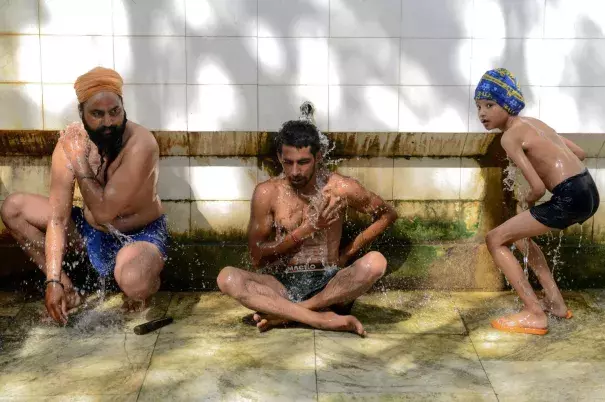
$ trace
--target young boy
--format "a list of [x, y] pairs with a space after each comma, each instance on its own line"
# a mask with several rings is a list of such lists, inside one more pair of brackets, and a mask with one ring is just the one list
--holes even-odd
[[[519, 250], [525, 250], [523, 239], [543, 234], [554, 229], [562, 230], [576, 223], [582, 223], [594, 215], [599, 205], [599, 195], [593, 179], [582, 162], [585, 157], [584, 151], [574, 143], [560, 136], [551, 128], [538, 119], [517, 116], [525, 105], [522, 93], [514, 76], [508, 70], [500, 68], [486, 72], [476, 88], [475, 97], [479, 118], [487, 130], [500, 129], [503, 133], [501, 143], [508, 156], [521, 171], [531, 187], [524, 200], [519, 200], [522, 206], [526, 202], [530, 209], [521, 212], [487, 234], [486, 242], [493, 259], [505, 275], [524, 303], [524, 307], [521, 312], [492, 321], [493, 327], [504, 331], [543, 335], [548, 332], [547, 312], [562, 319], [572, 317], [550, 272], [543, 254], [537, 245], [530, 239], [528, 260], [545, 292], [545, 304], [541, 304], [524, 274], [520, 265], [509, 248], [514, 242]], [[534, 205], [544, 194], [546, 189], [553, 193], [551, 200], [540, 205]]]

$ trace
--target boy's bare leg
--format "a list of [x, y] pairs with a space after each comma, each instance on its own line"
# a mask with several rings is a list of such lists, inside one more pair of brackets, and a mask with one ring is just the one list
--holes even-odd
[[[6, 198], [0, 211], [0, 215], [7, 228], [24, 251], [45, 274], [46, 272], [45, 247], [45, 232], [51, 212], [48, 198], [40, 195], [21, 193], [13, 193]], [[62, 274], [60, 279], [66, 291], [68, 309], [75, 308], [83, 302], [80, 297], [74, 289], [71, 281], [66, 274]], [[67, 246], [81, 247], [81, 239], [71, 219], [67, 231]]]
[[[543, 308], [554, 315], [561, 318], [566, 317], [568, 309], [565, 302], [548, 266], [545, 256], [538, 245], [532, 239], [527, 239], [528, 249], [528, 264], [536, 274], [539, 281], [544, 290], [546, 299]], [[525, 254], [526, 248], [526, 239], [516, 241], [516, 246], [521, 252]]]
[[551, 230], [532, 217], [529, 211], [525, 211], [510, 219], [488, 233], [486, 240], [488, 248], [496, 264], [505, 275], [510, 283], [517, 292], [525, 305], [521, 312], [502, 318], [506, 325], [518, 325], [529, 328], [544, 328], [548, 326], [547, 318], [536, 295], [517, 260], [508, 246], [518, 240], [543, 234]]
[[340, 316], [331, 312], [314, 312], [286, 299], [280, 289], [275, 282], [279, 283], [275, 278], [246, 271], [232, 267], [225, 267], [219, 274], [217, 281], [219, 287], [222, 292], [234, 298], [247, 308], [284, 319], [290, 321], [300, 322], [319, 329], [352, 332], [364, 337], [365, 332], [360, 322], [354, 316]]
[[[316, 311], [324, 309], [337, 304], [345, 304], [353, 301], [366, 292], [384, 275], [387, 266], [387, 262], [385, 258], [381, 253], [373, 251], [363, 256], [348, 267], [341, 270], [331, 279], [323, 290], [316, 295], [304, 301], [298, 303], [298, 305], [310, 310]], [[255, 314], [254, 318], [258, 323], [259, 328], [264, 329], [269, 329], [274, 326], [281, 325], [287, 323], [282, 319], [264, 314]]]

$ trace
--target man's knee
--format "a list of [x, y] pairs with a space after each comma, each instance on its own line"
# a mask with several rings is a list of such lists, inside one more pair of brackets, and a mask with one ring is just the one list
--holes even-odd
[[236, 294], [240, 286], [239, 285], [241, 282], [240, 274], [238, 269], [230, 266], [227, 266], [221, 270], [217, 278], [217, 284], [221, 292], [228, 295], [233, 296]]
[[114, 272], [114, 277], [121, 290], [129, 297], [137, 299], [144, 299], [156, 292], [159, 287], [160, 278], [159, 275], [163, 267], [163, 260], [154, 254], [156, 253], [146, 249], [146, 247], [127, 246], [120, 251], [116, 259], [116, 264]]
[[374, 282], [381, 278], [385, 274], [387, 266], [387, 261], [385, 257], [379, 252], [375, 251], [371, 251], [362, 258], [361, 265], [361, 269], [364, 280]]
[[6, 198], [2, 204], [2, 206], [0, 209], [0, 217], [7, 227], [10, 227], [11, 222], [13, 222], [18, 219], [22, 214], [23, 209], [25, 201], [25, 197], [23, 193], [13, 193]]
[[114, 277], [121, 290], [129, 297], [136, 300], [144, 300], [153, 294], [158, 290], [160, 283], [159, 275], [142, 275], [137, 268], [131, 267], [116, 267], [114, 273]]

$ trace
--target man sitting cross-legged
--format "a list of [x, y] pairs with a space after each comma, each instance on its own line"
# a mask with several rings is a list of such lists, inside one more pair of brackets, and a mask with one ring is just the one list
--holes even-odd
[[[312, 122], [297, 120], [286, 122], [276, 137], [278, 157], [284, 171], [282, 176], [265, 181], [256, 187], [252, 200], [248, 237], [249, 248], [256, 273], [229, 266], [222, 269], [217, 279], [218, 285], [222, 292], [236, 299], [246, 307], [256, 311], [254, 318], [260, 331], [290, 322], [299, 322], [321, 329], [354, 332], [364, 337], [365, 332], [361, 323], [353, 315], [340, 315], [336, 313], [349, 313], [353, 301], [371, 288], [374, 283], [384, 275], [388, 263], [380, 252], [370, 252], [351, 264], [346, 265], [354, 255], [378, 236], [398, 218], [393, 208], [354, 179], [330, 172], [323, 166], [319, 132]], [[375, 216], [374, 222], [343, 249], [339, 250], [343, 224], [343, 211], [347, 207]]]

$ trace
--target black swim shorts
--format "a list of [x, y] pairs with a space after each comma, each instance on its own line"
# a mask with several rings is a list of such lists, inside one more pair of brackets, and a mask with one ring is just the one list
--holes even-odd
[[285, 267], [282, 271], [274, 273], [273, 276], [284, 285], [288, 293], [289, 300], [296, 303], [306, 300], [314, 296], [326, 287], [329, 281], [341, 270], [335, 266], [331, 266], [325, 267], [319, 264], [305, 264]]
[[582, 173], [568, 178], [553, 188], [552, 193], [552, 198], [548, 201], [542, 204], [530, 208], [531, 215], [538, 221], [544, 225], [556, 229], [564, 229], [576, 223], [583, 223], [595, 214], [598, 208], [600, 200], [596, 185], [588, 170], [584, 170]]

